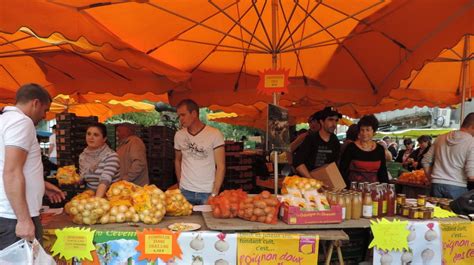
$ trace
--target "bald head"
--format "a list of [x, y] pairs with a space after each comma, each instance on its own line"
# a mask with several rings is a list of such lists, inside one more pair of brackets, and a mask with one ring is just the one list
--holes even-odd
[[127, 138], [132, 135], [135, 135], [135, 128], [133, 124], [128, 123], [125, 123], [118, 125], [116, 129], [116, 133], [119, 140], [122, 140]]

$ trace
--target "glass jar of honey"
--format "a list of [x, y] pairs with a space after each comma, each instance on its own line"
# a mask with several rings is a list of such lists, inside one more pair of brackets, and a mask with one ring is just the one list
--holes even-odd
[[420, 207], [425, 207], [426, 203], [426, 197], [428, 196], [424, 195], [418, 195], [417, 198], [417, 205]]

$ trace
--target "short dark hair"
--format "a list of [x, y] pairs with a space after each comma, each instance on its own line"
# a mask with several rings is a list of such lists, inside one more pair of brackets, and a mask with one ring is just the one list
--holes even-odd
[[369, 126], [372, 127], [374, 133], [376, 132], [379, 126], [379, 124], [378, 120], [374, 115], [370, 114], [371, 115], [366, 115], [361, 118], [357, 124], [357, 125], [359, 129], [359, 132], [361, 127], [365, 127]]
[[392, 139], [390, 137], [390, 136], [386, 136], [381, 139], [384, 141]]
[[199, 107], [197, 103], [194, 100], [190, 99], [183, 99], [178, 103], [176, 108], [179, 108], [183, 106], [186, 106], [188, 111], [191, 113], [192, 111], [196, 111], [199, 116]]
[[359, 129], [357, 124], [351, 124], [346, 132], [346, 139], [353, 140], [351, 141], [356, 141], [358, 136]]
[[94, 123], [88, 126], [87, 129], [88, 129], [93, 127], [99, 129], [99, 130], [101, 133], [103, 137], [107, 138], [107, 127], [102, 123], [100, 123], [96, 122], [98, 123]]
[[416, 141], [421, 142], [427, 142], [431, 143], [432, 138], [430, 136], [426, 135], [422, 135], [416, 139], [418, 140]]
[[474, 112], [472, 112], [468, 114], [464, 119], [461, 127], [464, 128], [468, 128], [472, 126], [474, 126]]
[[412, 144], [413, 144], [413, 142], [411, 138], [406, 138], [403, 140], [403, 144], [406, 146]]
[[48, 104], [52, 102], [52, 100], [51, 96], [47, 90], [40, 85], [34, 83], [30, 83], [21, 86], [16, 93], [16, 103], [23, 104], [35, 99], [37, 99], [43, 104]]

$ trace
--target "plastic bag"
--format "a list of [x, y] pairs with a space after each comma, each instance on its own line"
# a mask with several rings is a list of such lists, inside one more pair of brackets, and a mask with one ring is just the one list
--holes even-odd
[[40, 244], [36, 239], [31, 243], [23, 239], [21, 239], [8, 247], [0, 251], [0, 264], [5, 265], [52, 265], [57, 264], [52, 257], [46, 253]]

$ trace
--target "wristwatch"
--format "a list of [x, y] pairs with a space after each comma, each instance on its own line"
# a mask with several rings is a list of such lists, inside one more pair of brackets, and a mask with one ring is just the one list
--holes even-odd
[[218, 195], [215, 193], [211, 193], [211, 197], [214, 197]]

